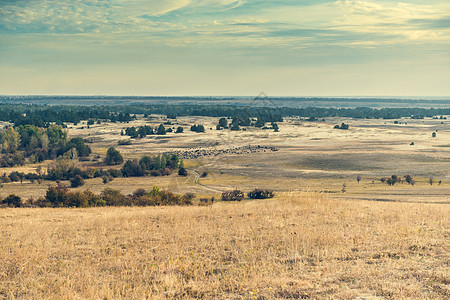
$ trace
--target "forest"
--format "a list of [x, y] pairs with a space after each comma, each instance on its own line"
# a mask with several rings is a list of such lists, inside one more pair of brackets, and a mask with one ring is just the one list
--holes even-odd
[[256, 117], [267, 122], [281, 122], [283, 117], [300, 117], [313, 119], [329, 117], [344, 117], [370, 119], [395, 119], [405, 117], [412, 117], [416, 119], [450, 114], [450, 108], [384, 108], [378, 109], [366, 107], [350, 108], [333, 108], [313, 107], [303, 108], [281, 107], [264, 107], [221, 105], [206, 104], [200, 105], [174, 104], [142, 104], [120, 105], [88, 106], [64, 105], [56, 105], [52, 106], [33, 104], [0, 104], [0, 121], [12, 122], [15, 126], [24, 125], [34, 125], [40, 127], [48, 127], [53, 123], [64, 126], [64, 122], [76, 124], [83, 120], [99, 120], [115, 122], [129, 122], [134, 119], [136, 114], [144, 114], [144, 116], [155, 114], [165, 115], [171, 118], [186, 116], [222, 117], [235, 118], [251, 118]]

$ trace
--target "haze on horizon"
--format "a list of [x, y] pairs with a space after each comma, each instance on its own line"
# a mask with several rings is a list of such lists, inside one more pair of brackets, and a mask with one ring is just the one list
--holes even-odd
[[450, 96], [450, 2], [443, 0], [368, 1], [286, 0], [275, 1], [251, 0], [82, 0], [78, 1], [62, 0], [0, 0], [0, 94], [105, 95], [242, 95], [255, 96], [263, 89], [268, 95], [287, 96]]

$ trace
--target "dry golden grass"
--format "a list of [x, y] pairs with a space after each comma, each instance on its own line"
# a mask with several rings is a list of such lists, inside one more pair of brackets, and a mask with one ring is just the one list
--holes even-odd
[[363, 202], [323, 199], [315, 194], [283, 194], [277, 199], [236, 203], [218, 203], [211, 207], [103, 208], [87, 209], [0, 209], [0, 297], [9, 298], [36, 299], [41, 298], [92, 299], [195, 298], [250, 299], [295, 298], [334, 298], [339, 299], [362, 298], [425, 298], [444, 299], [449, 297], [449, 205]]

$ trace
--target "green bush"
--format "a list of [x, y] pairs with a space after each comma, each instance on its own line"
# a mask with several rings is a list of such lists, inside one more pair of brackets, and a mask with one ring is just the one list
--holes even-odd
[[222, 193], [222, 200], [225, 201], [239, 201], [243, 200], [244, 196], [244, 193], [241, 191], [236, 189], [236, 190], [231, 191]]
[[248, 193], [247, 196], [251, 199], [262, 199], [273, 198], [274, 196], [274, 195], [273, 191], [269, 190], [258, 189], [254, 189], [254, 190]]
[[2, 201], [3, 204], [6, 204], [11, 207], [20, 207], [22, 204], [21, 198], [20, 197], [13, 194], [11, 194]]

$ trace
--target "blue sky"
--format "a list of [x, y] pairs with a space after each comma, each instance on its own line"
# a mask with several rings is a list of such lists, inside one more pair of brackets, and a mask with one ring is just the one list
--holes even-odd
[[248, 0], [171, 0], [167, 1], [147, 0], [0, 0], [0, 94], [158, 95], [256, 95], [261, 91], [276, 96], [450, 96], [450, 2], [444, 0], [368, 1], [282, 0], [278, 1]]

